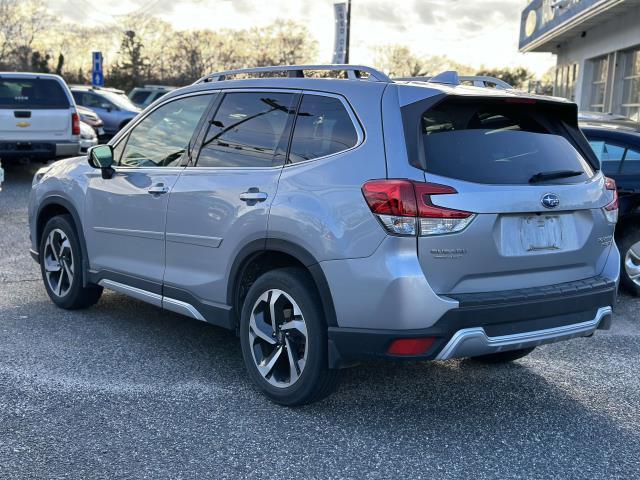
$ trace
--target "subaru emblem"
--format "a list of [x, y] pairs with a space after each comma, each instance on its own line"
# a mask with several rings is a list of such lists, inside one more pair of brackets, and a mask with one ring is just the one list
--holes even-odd
[[547, 193], [542, 197], [541, 202], [544, 207], [548, 209], [556, 208], [560, 203], [560, 200], [558, 195], [553, 193]]

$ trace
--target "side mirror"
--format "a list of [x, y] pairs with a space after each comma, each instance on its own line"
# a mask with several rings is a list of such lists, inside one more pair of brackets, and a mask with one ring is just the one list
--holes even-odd
[[98, 145], [89, 149], [88, 156], [88, 163], [94, 168], [100, 168], [102, 172], [102, 179], [111, 179], [115, 171], [112, 167], [114, 161], [113, 156], [113, 147], [110, 145]]

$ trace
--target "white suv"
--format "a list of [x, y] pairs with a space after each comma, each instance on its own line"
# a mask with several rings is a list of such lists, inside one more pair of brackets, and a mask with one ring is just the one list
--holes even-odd
[[0, 158], [4, 163], [14, 160], [39, 160], [44, 162], [57, 157], [67, 157], [79, 154], [80, 131], [80, 121], [71, 92], [62, 78], [56, 75], [35, 73], [0, 73]]

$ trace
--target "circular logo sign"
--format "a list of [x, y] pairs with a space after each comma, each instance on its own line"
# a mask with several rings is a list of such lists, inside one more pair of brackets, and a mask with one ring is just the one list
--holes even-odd
[[535, 31], [537, 24], [537, 15], [535, 10], [530, 10], [527, 16], [526, 22], [525, 25], [525, 35], [528, 37], [532, 35]]
[[544, 207], [548, 209], [556, 208], [560, 203], [560, 200], [558, 195], [553, 193], [547, 193], [541, 198], [541, 202]]

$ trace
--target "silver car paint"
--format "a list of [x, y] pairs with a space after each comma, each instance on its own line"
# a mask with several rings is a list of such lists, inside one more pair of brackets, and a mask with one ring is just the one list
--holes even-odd
[[[332, 93], [346, 97], [361, 125], [364, 140], [353, 150], [322, 159], [274, 169], [183, 169], [120, 173], [107, 191], [96, 172], [87, 165], [85, 156], [57, 163], [50, 169], [33, 189], [29, 207], [32, 247], [37, 250], [35, 214], [47, 196], [62, 196], [77, 209], [87, 241], [91, 269], [108, 268], [124, 273], [184, 288], [200, 299], [223, 304], [232, 260], [241, 247], [259, 238], [280, 238], [301, 246], [317, 260], [328, 281], [340, 326], [386, 329], [423, 328], [433, 324], [445, 312], [458, 304], [442, 294], [449, 288], [459, 291], [477, 291], [479, 285], [461, 282], [462, 272], [442, 273], [453, 267], [435, 268], [419, 254], [415, 238], [388, 237], [365, 204], [360, 189], [363, 182], [378, 178], [406, 178], [446, 182], [459, 190], [460, 194], [438, 196], [436, 204], [482, 212], [469, 228], [468, 242], [488, 244], [498, 215], [510, 212], [533, 212], [543, 187], [512, 187], [513, 202], [504, 201], [505, 186], [483, 186], [428, 176], [408, 163], [398, 107], [430, 96], [454, 92], [454, 88], [365, 82], [291, 78], [225, 81], [223, 88], [282, 88]], [[562, 199], [564, 208], [592, 212], [592, 232], [586, 226], [584, 242], [593, 240], [597, 231], [611, 236], [613, 229], [595, 215], [606, 202], [600, 174], [586, 185], [553, 187]], [[617, 280], [620, 256], [614, 246], [594, 248], [582, 266], [535, 276], [535, 285], [591, 276], [599, 271]], [[254, 185], [267, 193], [268, 201], [249, 206], [238, 200], [239, 193]], [[220, 84], [199, 84], [172, 92], [161, 98], [163, 103], [186, 93], [221, 89]], [[174, 190], [156, 199], [144, 190], [161, 181]], [[513, 282], [497, 276], [487, 283], [485, 289], [501, 289]], [[459, 87], [461, 95], [478, 95], [478, 89]], [[538, 261], [554, 263], [541, 255], [528, 266], [535, 269]], [[125, 230], [129, 233], [97, 231], [94, 227]], [[111, 142], [117, 142], [132, 126], [127, 126]], [[451, 242], [451, 235], [440, 239], [441, 243]], [[131, 231], [147, 232], [140, 236]]]
[[[109, 179], [103, 179], [99, 171], [95, 170], [88, 174], [88, 180], [85, 203], [86, 216], [83, 222], [83, 226], [91, 268], [95, 270], [106, 270], [134, 275], [146, 280], [161, 283], [163, 278], [165, 259], [165, 226], [169, 196], [169, 192], [177, 180], [182, 168], [135, 168], [117, 167], [114, 176]], [[150, 193], [150, 188], [160, 186], [167, 189], [166, 193]]]
[[[192, 168], [186, 167], [170, 194], [166, 225], [166, 270], [164, 278], [165, 284], [185, 289], [200, 299], [222, 304], [226, 302], [228, 275], [240, 247], [253, 241], [266, 238], [269, 209], [276, 193], [280, 168], [249, 169], [203, 168]], [[240, 195], [254, 187], [267, 195], [266, 200], [254, 204], [240, 200]]]

